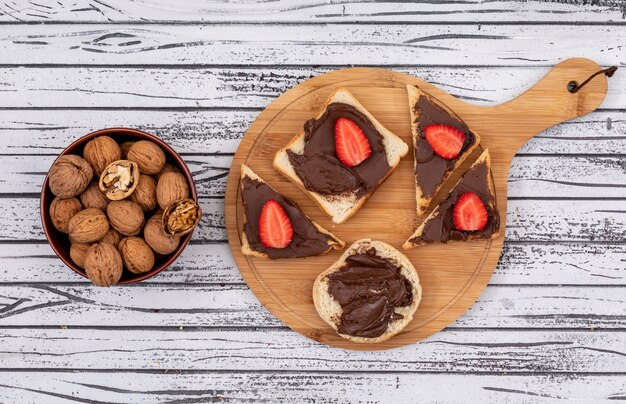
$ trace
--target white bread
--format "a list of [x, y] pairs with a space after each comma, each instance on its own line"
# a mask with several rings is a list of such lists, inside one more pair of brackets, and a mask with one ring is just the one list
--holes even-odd
[[[415, 242], [411, 240], [422, 235], [426, 224], [431, 220], [437, 217], [440, 213], [439, 207], [438, 205], [420, 225], [416, 230], [403, 245], [403, 249], [410, 249], [427, 243], [425, 242]], [[493, 198], [493, 202], [494, 206], [491, 207], [495, 209], [495, 187], [491, 173], [491, 161], [488, 149], [485, 149], [478, 159], [475, 161], [468, 171], [470, 170], [479, 164], [486, 163], [488, 168], [487, 183], [488, 189], [490, 194]], [[467, 240], [486, 239], [478, 235], [470, 235]], [[499, 235], [499, 231], [495, 231], [489, 238], [491, 239], [495, 238]], [[463, 179], [461, 178], [449, 192], [453, 192], [457, 184]]]
[[[328, 250], [340, 250], [345, 246], [345, 242], [344, 242], [305, 215], [306, 218], [309, 219], [319, 232], [327, 235], [331, 238], [327, 243], [332, 247]], [[251, 247], [244, 231], [241, 231], [241, 249], [243, 254], [246, 255], [262, 258], [269, 258], [267, 253], [255, 250]], [[257, 175], [254, 171], [244, 164], [242, 163], [240, 179], [242, 180], [246, 177], [263, 183], [267, 183]], [[247, 218], [244, 212], [244, 225], [247, 221]]]
[[418, 273], [408, 258], [390, 245], [386, 243], [369, 239], [360, 239], [350, 246], [338, 260], [316, 278], [313, 288], [313, 299], [315, 307], [320, 317], [336, 331], [342, 311], [341, 307], [328, 292], [328, 275], [340, 269], [348, 257], [356, 253], [362, 253], [374, 247], [378, 256], [394, 261], [401, 269], [402, 275], [406, 277], [412, 286], [413, 301], [409, 306], [396, 308], [395, 312], [405, 316], [390, 323], [385, 333], [378, 337], [372, 338], [360, 337], [343, 334], [339, 334], [342, 338], [358, 343], [377, 343], [385, 341], [402, 331], [411, 320], [421, 301], [422, 293]]
[[[419, 120], [419, 111], [415, 111], [414, 107], [417, 103], [420, 96], [424, 96], [442, 108], [452, 116], [461, 121], [461, 118], [457, 115], [444, 104], [435, 98], [421, 91], [417, 86], [407, 85], [408, 100], [411, 117], [411, 126], [414, 150], [417, 146], [417, 141], [419, 134], [418, 122]], [[454, 166], [442, 179], [435, 189], [432, 196], [428, 198], [424, 197], [422, 189], [416, 184], [416, 190], [417, 212], [418, 217], [425, 213], [433, 198], [450, 176], [480, 143], [480, 137], [473, 129], [472, 132], [476, 138], [475, 143], [459, 156]], [[414, 167], [418, 164], [414, 159]]]
[[[354, 194], [343, 196], [322, 195], [318, 193], [307, 190], [295, 171], [288, 157], [287, 150], [302, 155], [305, 145], [303, 129], [299, 134], [292, 139], [288, 145], [277, 152], [273, 161], [274, 167], [282, 174], [306, 193], [331, 217], [333, 222], [339, 224], [344, 222], [359, 210], [359, 209], [376, 189], [365, 195], [358, 197]], [[342, 103], [350, 105], [366, 116], [382, 136], [383, 143], [390, 169], [386, 176], [379, 181], [378, 186], [390, 175], [397, 166], [401, 158], [408, 153], [408, 145], [396, 135], [387, 129], [357, 101], [350, 92], [343, 88], [335, 91], [314, 118], [319, 119], [324, 113], [330, 103]]]

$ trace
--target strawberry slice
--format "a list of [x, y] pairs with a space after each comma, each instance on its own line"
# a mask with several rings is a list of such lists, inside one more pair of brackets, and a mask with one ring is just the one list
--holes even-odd
[[461, 195], [454, 206], [453, 215], [454, 226], [459, 230], [466, 231], [477, 231], [481, 230], [486, 226], [488, 218], [487, 210], [479, 196], [472, 192], [466, 192]]
[[263, 205], [259, 220], [259, 235], [261, 243], [267, 247], [272, 248], [286, 248], [290, 243], [293, 236], [293, 228], [289, 218], [281, 206], [276, 200], [270, 199]]
[[424, 130], [425, 137], [435, 153], [439, 156], [445, 159], [452, 159], [457, 157], [461, 151], [466, 138], [466, 136], [463, 132], [456, 128], [451, 126], [440, 124], [433, 124], [425, 127]]
[[351, 120], [343, 117], [337, 119], [335, 126], [335, 142], [336, 152], [339, 159], [345, 166], [353, 167], [359, 164], [368, 158], [371, 154], [371, 147], [367, 138], [359, 126]]

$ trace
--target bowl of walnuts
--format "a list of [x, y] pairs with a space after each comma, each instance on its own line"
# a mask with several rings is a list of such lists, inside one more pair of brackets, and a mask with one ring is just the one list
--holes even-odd
[[52, 165], [43, 183], [40, 206], [43, 229], [53, 250], [66, 265], [98, 286], [111, 286], [117, 284], [132, 284], [154, 276], [166, 268], [179, 256], [190, 240], [194, 229], [201, 217], [195, 185], [190, 171], [180, 156], [169, 146], [157, 137], [138, 130], [126, 128], [110, 128], [91, 133], [77, 140], [62, 152]]

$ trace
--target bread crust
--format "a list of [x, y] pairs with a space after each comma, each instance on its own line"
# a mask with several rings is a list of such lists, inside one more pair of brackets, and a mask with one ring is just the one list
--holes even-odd
[[304, 147], [304, 128], [299, 132], [289, 143], [275, 154], [273, 165], [278, 171], [314, 200], [324, 212], [330, 216], [333, 222], [339, 224], [344, 222], [357, 212], [374, 192], [397, 167], [401, 158], [408, 153], [408, 145], [392, 132], [385, 128], [347, 89], [341, 88], [333, 92], [320, 110], [315, 115], [314, 119], [319, 119], [325, 112], [330, 103], [339, 102], [350, 105], [366, 116], [383, 138], [383, 143], [390, 167], [388, 173], [380, 180], [375, 188], [369, 193], [357, 198], [355, 194], [350, 194], [345, 196], [325, 195], [307, 190], [303, 183], [296, 173], [287, 155], [287, 150], [297, 153], [301, 153]]
[[[332, 250], [339, 250], [344, 248], [345, 242], [340, 239], [317, 223], [305, 215], [306, 218], [309, 219], [319, 232], [327, 235], [331, 238], [327, 243], [331, 248], [326, 253]], [[253, 256], [260, 258], [269, 259], [268, 254], [260, 251], [255, 250], [251, 247], [244, 230], [241, 233], [241, 250], [244, 255]], [[241, 165], [240, 185], [245, 177], [267, 184], [264, 180], [259, 177], [254, 171], [244, 164]], [[244, 212], [244, 227], [248, 219]]]
[[[444, 109], [447, 113], [461, 121], [463, 120], [452, 110], [436, 98], [420, 90], [417, 86], [411, 85], [407, 85], [408, 100], [411, 117], [411, 128], [414, 150], [417, 148], [417, 141], [419, 134], [419, 129], [417, 123], [420, 115], [413, 109], [418, 101], [420, 96], [426, 97], [434, 103]], [[416, 187], [417, 217], [423, 216], [434, 197], [451, 175], [473, 151], [480, 143], [480, 135], [472, 130], [476, 138], [475, 143], [466, 150], [458, 159], [452, 169], [447, 172], [435, 189], [431, 198], [425, 198], [422, 190], [418, 185], [416, 180]], [[414, 170], [416, 169], [417, 163], [414, 157]]]
[[402, 331], [411, 320], [420, 303], [422, 296], [422, 291], [417, 271], [408, 258], [390, 245], [386, 243], [369, 239], [361, 239], [352, 244], [342, 255], [339, 259], [317, 277], [314, 283], [312, 295], [315, 307], [320, 317], [336, 331], [342, 310], [340, 306], [328, 292], [328, 284], [327, 275], [340, 269], [350, 255], [366, 251], [371, 247], [375, 248], [378, 256], [395, 261], [400, 268], [402, 275], [408, 279], [412, 286], [413, 301], [410, 306], [396, 308], [397, 313], [402, 314], [404, 318], [389, 323], [387, 331], [379, 337], [372, 338], [360, 337], [337, 333], [341, 337], [356, 343], [378, 343], [388, 340]]
[[[487, 148], [472, 165], [468, 171], [475, 167], [477, 164], [486, 163], [488, 169], [487, 184], [490, 195], [493, 197], [493, 208], [496, 209], [495, 186], [491, 173], [491, 161], [489, 151]], [[420, 225], [416, 230], [407, 240], [403, 245], [403, 249], [409, 249], [426, 244], [428, 243], [422, 241], [416, 242], [411, 241], [413, 238], [420, 237], [423, 233], [426, 223], [440, 214], [438, 205]], [[466, 241], [480, 239], [493, 239], [499, 236], [499, 229], [487, 238], [476, 235], [470, 235]], [[451, 190], [452, 191], [461, 180], [460, 178]]]

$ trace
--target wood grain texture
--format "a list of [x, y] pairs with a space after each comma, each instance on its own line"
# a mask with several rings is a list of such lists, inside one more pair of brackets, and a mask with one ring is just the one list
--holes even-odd
[[338, 1], [308, 0], [304, 1], [284, 0], [268, 2], [264, 1], [229, 2], [208, 1], [200, 3], [188, 0], [179, 1], [175, 7], [165, 0], [145, 0], [141, 2], [128, 2], [121, 0], [75, 0], [48, 2], [42, 4], [32, 1], [18, 6], [12, 1], [0, 2], [0, 22], [114, 22], [158, 23], [179, 22], [191, 23], [204, 22], [291, 22], [303, 24], [309, 22], [362, 22], [366, 23], [403, 21], [407, 22], [424, 23], [435, 21], [474, 22], [493, 22], [494, 18], [500, 23], [509, 21], [546, 22], [621, 22], [624, 18], [624, 5], [618, 0], [598, 0], [591, 2], [576, 0], [555, 1], [547, 0], [527, 2], [505, 1], [499, 0], [487, 2], [476, 0], [449, 2], [420, 2], [388, 1], [382, 4], [373, 4], [367, 1]]
[[626, 333], [598, 331], [540, 331], [528, 332], [516, 330], [500, 331], [447, 330], [425, 340], [421, 344], [399, 348], [386, 352], [357, 352], [327, 348], [288, 330], [269, 329], [260, 331], [215, 329], [193, 330], [137, 330], [69, 329], [13, 329], [0, 332], [3, 349], [14, 353], [2, 363], [9, 369], [34, 369], [120, 370], [147, 369], [164, 371], [168, 369], [204, 371], [280, 371], [299, 372], [305, 369], [327, 372], [337, 371], [350, 372], [454, 373], [469, 372], [477, 374], [503, 373], [507, 374], [557, 372], [572, 374], [613, 374], [626, 372]]
[[[29, 327], [48, 326], [167, 327], [284, 327], [283, 323], [266, 310], [245, 284], [155, 284], [107, 289], [94, 287], [85, 283], [73, 283], [0, 285], [0, 325]], [[626, 300], [623, 286], [553, 286], [494, 285], [488, 287], [466, 314], [450, 325], [457, 328], [563, 329], [626, 329], [626, 317], [623, 310]], [[297, 286], [302, 293], [306, 292], [305, 287]]]
[[[507, 181], [511, 160], [521, 145], [544, 129], [595, 110], [605, 97], [607, 86], [605, 78], [591, 82], [575, 96], [568, 92], [567, 85], [573, 75], [579, 81], [598, 70], [598, 65], [588, 59], [571, 59], [556, 66], [527, 92], [507, 103], [492, 107], [478, 107], [465, 103], [414, 77], [382, 69], [349, 69], [328, 73], [309, 80], [286, 92], [261, 113], [244, 137], [235, 155], [229, 176], [226, 194], [226, 228], [233, 255], [243, 277], [265, 307], [292, 329], [319, 342], [343, 348], [362, 350], [389, 349], [418, 341], [442, 329], [467, 310], [486, 286], [500, 256], [504, 234], [492, 240], [460, 244], [440, 245], [434, 244], [403, 252], [414, 262], [420, 262], [419, 277], [424, 296], [412, 321], [401, 333], [390, 340], [375, 344], [357, 344], [342, 338], [320, 319], [313, 305], [310, 290], [317, 275], [337, 259], [333, 254], [301, 260], [270, 260], [245, 257], [241, 251], [241, 234], [245, 220], [240, 194], [240, 168], [242, 164], [249, 165], [280, 192], [288, 187], [272, 167], [273, 155], [300, 131], [304, 121], [317, 114], [332, 92], [340, 88], [348, 88], [365, 107], [386, 127], [409, 143], [411, 137], [407, 109], [406, 84], [413, 84], [436, 97], [460, 115], [471, 128], [481, 135], [481, 147], [490, 150], [490, 165], [497, 207], [503, 218], [507, 211]], [[383, 240], [393, 245], [401, 246], [411, 233], [414, 190], [414, 164], [399, 165], [394, 174], [370, 199], [369, 204], [345, 225], [328, 227], [335, 234], [348, 242], [365, 237]], [[302, 196], [295, 201], [301, 206], [308, 206]], [[312, 219], [318, 221], [323, 213], [311, 214]], [[505, 223], [501, 223], [500, 232], [504, 233]]]
[[105, 395], [109, 403], [210, 402], [248, 403], [254, 402], [291, 403], [305, 400], [316, 403], [345, 403], [382, 402], [407, 403], [411, 400], [461, 404], [469, 402], [504, 402], [515, 404], [532, 404], [560, 400], [566, 397], [580, 402], [611, 403], [623, 399], [622, 375], [583, 375], [577, 374], [527, 375], [471, 375], [370, 372], [362, 373], [300, 371], [296, 372], [214, 371], [195, 372], [161, 371], [156, 370], [150, 373], [127, 371], [99, 372], [95, 371], [53, 371], [31, 372], [25, 370], [17, 372], [1, 372], [0, 400], [7, 402], [50, 403], [64, 403], [78, 399], [98, 401]]
[[[312, 77], [337, 69], [336, 67], [285, 66], [237, 67], [186, 66], [152, 67], [65, 67], [43, 68], [35, 66], [26, 68], [20, 67], [0, 68], [4, 83], [1, 89], [11, 97], [0, 97], [0, 108], [109, 108], [189, 108], [193, 109], [212, 108], [264, 108], [273, 100], [290, 88]], [[392, 70], [416, 76], [463, 100], [480, 105], [500, 104], [521, 94], [545, 75], [551, 67], [519, 66], [464, 67], [451, 66], [397, 67], [391, 66]], [[606, 97], [601, 107], [605, 109], [623, 109], [626, 102], [626, 74], [618, 74], [613, 76]]]
[[451, 25], [447, 24], [421, 25], [390, 24], [386, 25], [357, 24], [338, 24], [331, 29], [325, 24], [250, 25], [243, 29], [238, 25], [173, 25], [165, 24], [156, 26], [78, 24], [68, 25], [0, 25], [0, 52], [3, 56], [2, 65], [38, 64], [125, 65], [161, 65], [191, 64], [248, 65], [252, 59], [255, 64], [328, 65], [450, 65], [476, 66], [491, 65], [514, 66], [551, 66], [572, 56], [584, 56], [604, 65], [626, 65], [626, 39], [619, 28], [599, 25], [566, 25], [558, 27], [559, 41], [554, 40], [555, 31], [554, 27], [539, 25]]

